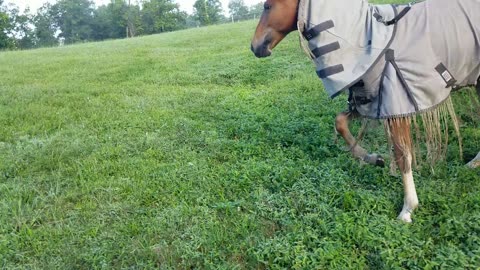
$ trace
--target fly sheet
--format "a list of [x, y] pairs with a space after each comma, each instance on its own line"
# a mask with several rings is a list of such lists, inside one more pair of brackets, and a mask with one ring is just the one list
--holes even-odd
[[448, 98], [451, 91], [462, 86], [475, 85], [480, 75], [480, 0], [429, 0], [411, 5], [370, 5], [367, 0], [301, 0], [299, 4], [299, 30], [308, 42], [309, 52], [317, 66], [317, 74], [321, 78], [328, 93], [332, 98], [343, 92], [349, 91], [351, 104], [362, 116], [380, 119], [408, 116], [435, 108]]

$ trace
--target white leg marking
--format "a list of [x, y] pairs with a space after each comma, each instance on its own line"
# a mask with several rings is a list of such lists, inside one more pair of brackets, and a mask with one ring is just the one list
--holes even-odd
[[401, 212], [397, 218], [408, 223], [412, 222], [411, 216], [413, 212], [418, 206], [419, 203], [415, 187], [412, 170], [410, 165], [411, 165], [412, 156], [409, 153], [407, 158], [409, 165], [410, 169], [406, 173], [402, 173], [402, 177], [404, 188], [404, 203], [403, 208]]
[[470, 162], [466, 165], [469, 167], [473, 169], [476, 168], [480, 167], [480, 151], [477, 156]]

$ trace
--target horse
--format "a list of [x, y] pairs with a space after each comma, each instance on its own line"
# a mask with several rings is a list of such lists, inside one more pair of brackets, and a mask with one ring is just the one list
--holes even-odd
[[[418, 26], [418, 37], [408, 37], [411, 31], [408, 26], [425, 24], [427, 28], [434, 24], [441, 24], [450, 18], [448, 14], [458, 10], [480, 14], [480, 5], [473, 0], [462, 1], [438, 0], [429, 0], [411, 5], [384, 5], [374, 6], [363, 0], [266, 0], [264, 8], [251, 43], [251, 50], [257, 58], [270, 57], [273, 49], [291, 32], [298, 31], [300, 35], [300, 45], [317, 66], [317, 73], [333, 98], [341, 92], [350, 91], [349, 100], [354, 106], [347, 111], [339, 113], [335, 119], [335, 129], [345, 141], [353, 157], [364, 161], [369, 164], [382, 166], [385, 162], [380, 155], [367, 152], [349, 130], [349, 120], [359, 116], [384, 120], [388, 138], [393, 148], [392, 159], [400, 169], [404, 190], [404, 200], [402, 209], [398, 216], [401, 221], [411, 224], [413, 212], [419, 204], [412, 171], [412, 163], [415, 159], [412, 131], [416, 128], [411, 120], [412, 115], [427, 114], [430, 109], [422, 110], [413, 98], [424, 95], [423, 91], [434, 88], [431, 93], [433, 99], [448, 99], [452, 89], [475, 85], [480, 98], [480, 59], [476, 59], [479, 51], [471, 46], [473, 55], [460, 55], [467, 61], [472, 58], [477, 62], [466, 63], [473, 68], [467, 79], [446, 68], [457, 65], [449, 62], [420, 71], [435, 79], [415, 78], [419, 81], [434, 81], [433, 85], [410, 87], [417, 82], [409, 80], [415, 76], [402, 76], [411, 67], [422, 63], [411, 64], [424, 54], [428, 54], [428, 50], [422, 48], [416, 53], [406, 46], [431, 42], [420, 38], [428, 34]], [[390, 107], [400, 106], [394, 101], [381, 102], [395, 91], [405, 96], [408, 112], [403, 115]], [[478, 17], [463, 20], [472, 31], [478, 31], [480, 24]], [[345, 65], [326, 66], [340, 59], [356, 67], [345, 74]], [[364, 89], [368, 86], [375, 90], [376, 95], [362, 94], [356, 97], [356, 88]], [[438, 18], [425, 17], [427, 8], [446, 15]], [[473, 168], [480, 168], [480, 152], [467, 166]], [[368, 30], [356, 29], [360, 34], [350, 29], [343, 31], [348, 34], [342, 37], [342, 27], [358, 27], [367, 25]], [[478, 32], [465, 37], [464, 41], [478, 44]], [[361, 66], [356, 58], [361, 58], [369, 63], [360, 75], [356, 72]], [[340, 47], [359, 43], [359, 47], [346, 52], [341, 52]], [[411, 40], [411, 44], [404, 45], [394, 39], [395, 34], [405, 41]], [[350, 9], [349, 14], [341, 14], [337, 16], [333, 12]], [[350, 37], [358, 39], [350, 42], [342, 42]], [[465, 54], [470, 53], [468, 49], [458, 51]], [[357, 54], [360, 47], [364, 51], [362, 55]], [[408, 59], [408, 65], [402, 63], [403, 59]], [[315, 11], [305, 11], [307, 6]], [[454, 115], [449, 104], [447, 109]], [[428, 124], [433, 117], [424, 121]], [[431, 104], [426, 106], [430, 108], [436, 108]], [[465, 10], [464, 4], [471, 6]], [[345, 60], [345, 55], [352, 56]], [[395, 84], [402, 90], [396, 89]], [[336, 80], [330, 78], [338, 76]]]

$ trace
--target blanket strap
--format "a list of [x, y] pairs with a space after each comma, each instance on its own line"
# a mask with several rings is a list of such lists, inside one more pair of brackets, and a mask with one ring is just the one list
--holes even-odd
[[409, 3], [407, 7], [406, 7], [395, 17], [391, 20], [387, 21], [381, 15], [377, 13], [374, 13], [373, 15], [377, 21], [382, 23], [388, 26], [395, 24], [399, 21], [410, 11], [412, 6], [415, 2], [416, 1]]
[[309, 41], [317, 36], [322, 32], [334, 27], [335, 26], [333, 21], [332, 20], [328, 20], [313, 27], [303, 32], [303, 36]]
[[340, 49], [340, 45], [338, 41], [337, 41], [317, 48], [312, 51], [313, 55], [317, 58], [324, 55], [334, 51]]
[[385, 25], [389, 26], [394, 24], [398, 22], [400, 20], [410, 11], [411, 7], [411, 5], [409, 5], [400, 12], [396, 17], [389, 21], [385, 22]]
[[339, 73], [343, 72], [345, 70], [343, 65], [341, 64], [332, 66], [319, 70], [317, 70], [317, 75], [322, 79], [323, 79], [336, 74]]

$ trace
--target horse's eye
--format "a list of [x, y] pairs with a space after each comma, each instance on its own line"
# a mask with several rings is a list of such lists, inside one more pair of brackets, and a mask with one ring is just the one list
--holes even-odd
[[271, 9], [271, 5], [270, 5], [267, 3], [265, 3], [264, 6], [264, 10], [270, 10]]

